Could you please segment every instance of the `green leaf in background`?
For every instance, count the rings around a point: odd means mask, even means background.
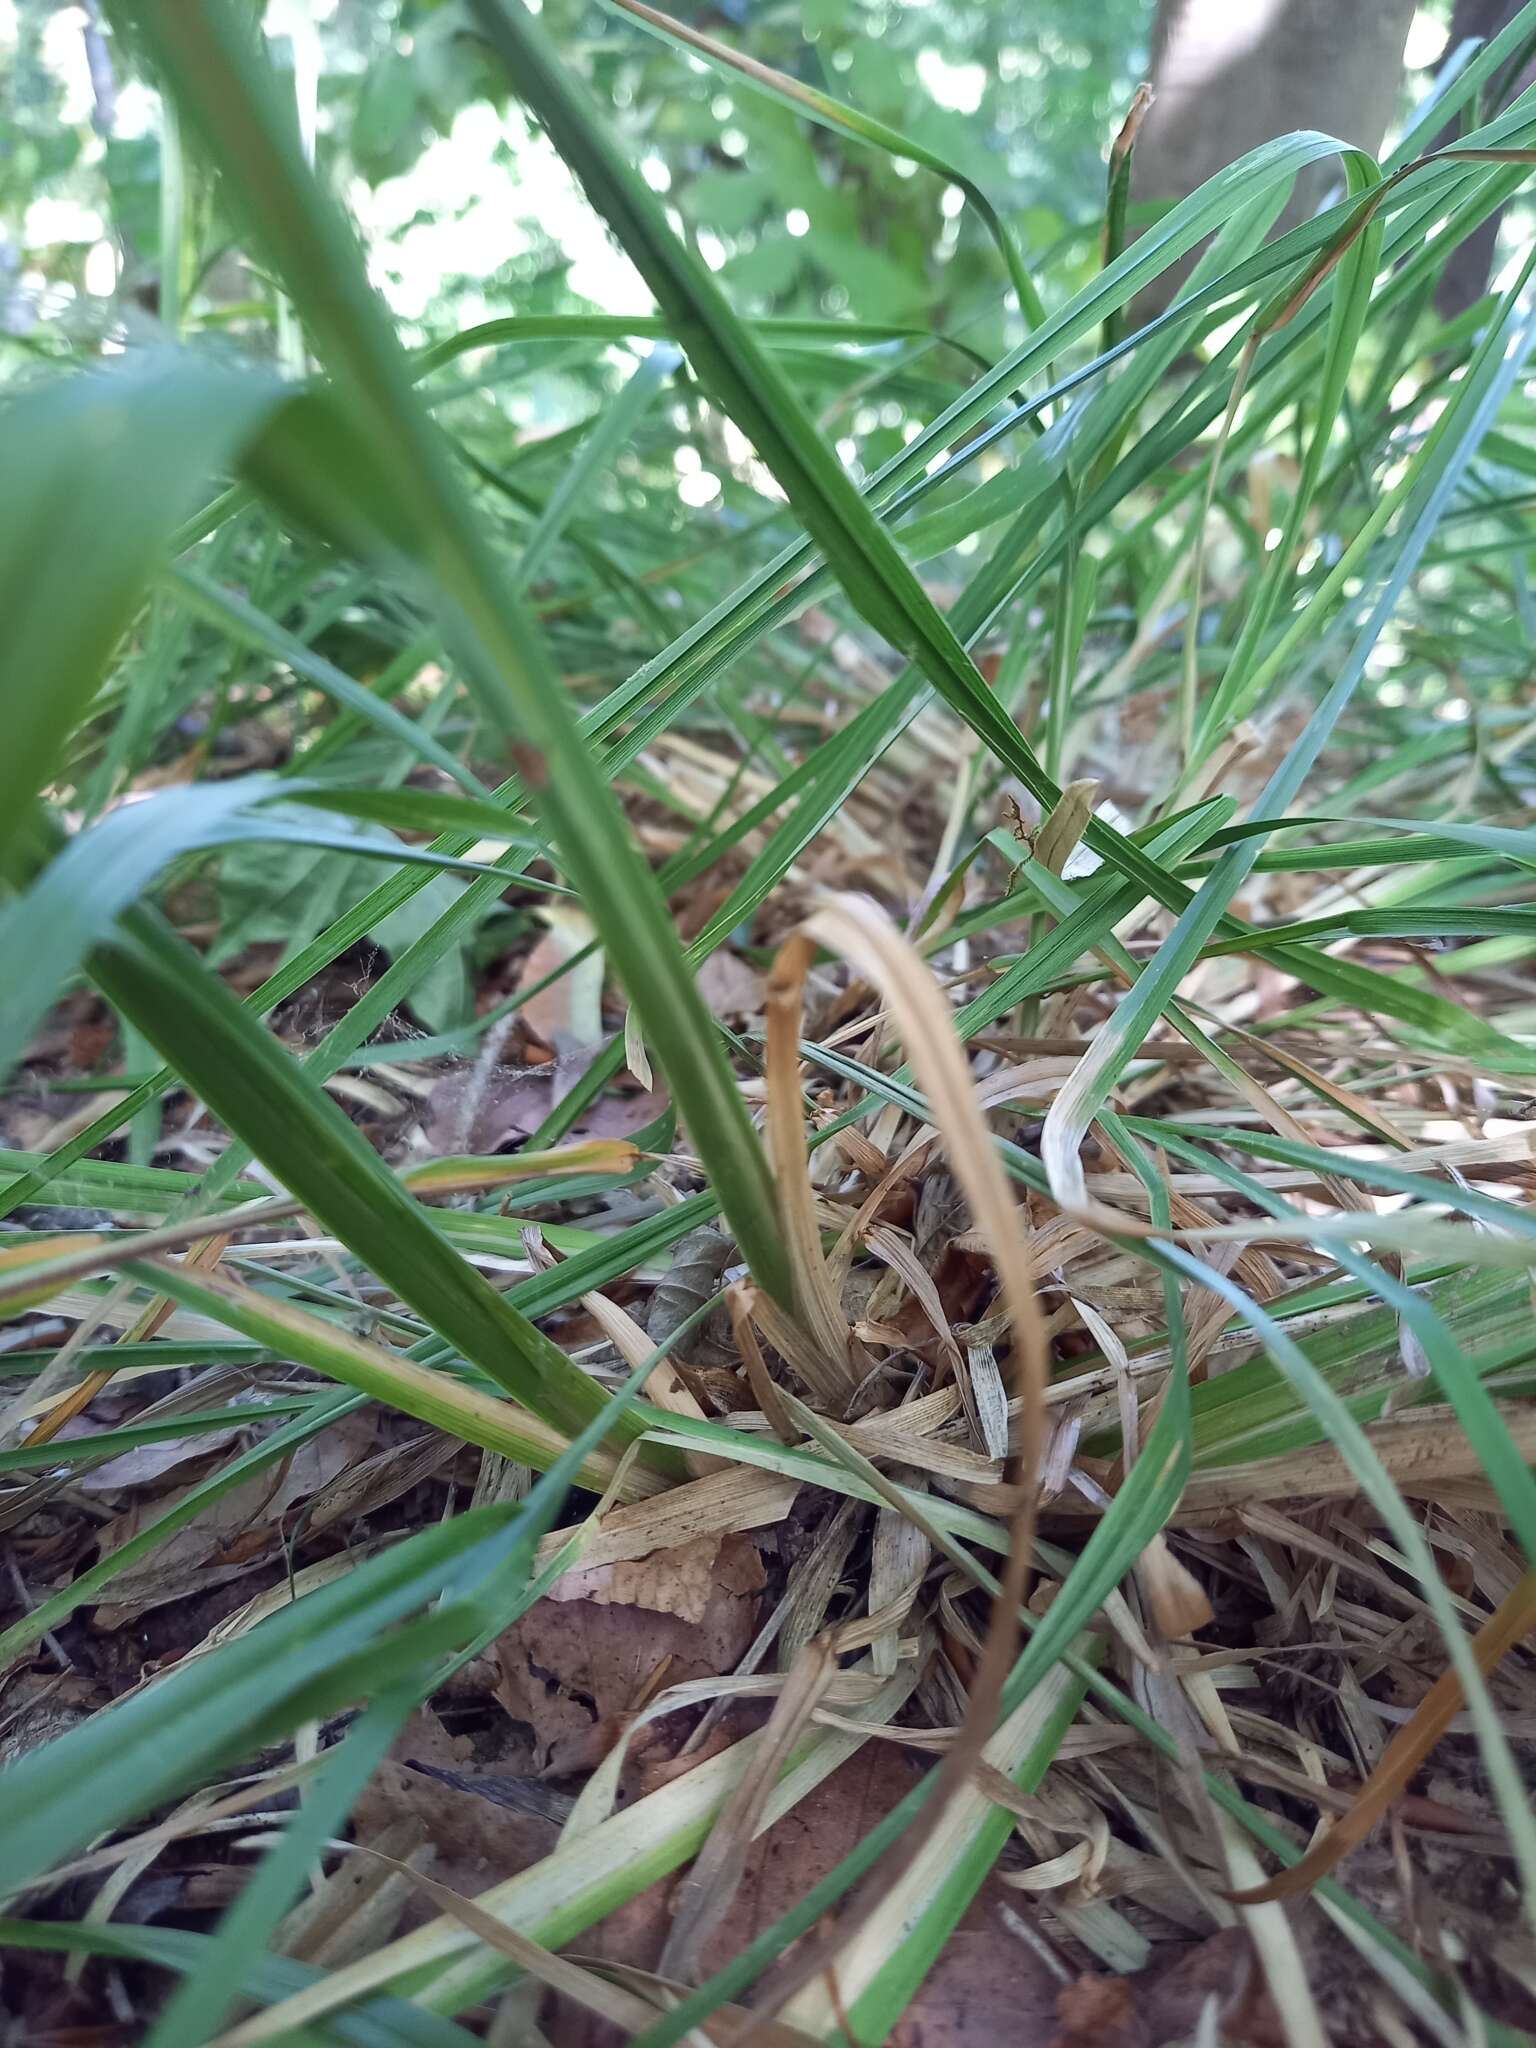
[[[111,655],[137,613],[147,584],[179,523],[195,504],[209,474],[230,465],[283,401],[281,387],[271,378],[233,373],[214,363],[150,352],[125,369],[51,382],[41,391],[8,398],[1,423],[7,450],[7,486],[0,514],[0,597],[13,624],[7,647],[8,670],[20,685],[8,691],[8,741],[0,774],[0,854],[24,831],[32,800],[56,769],[67,738],[86,712]],[[102,518],[102,508],[116,505],[133,516]],[[90,578],[77,574],[87,560]]]
[[[976,209],[1001,254],[1020,307],[1032,326],[1043,323],[1045,312],[1015,237],[994,205],[974,180],[921,143],[863,112],[838,101],[649,6],[642,0],[605,0],[609,6],[671,45],[700,53],[717,68],[741,78],[775,102],[842,137],[874,147],[895,158],[921,164],[955,184]]]

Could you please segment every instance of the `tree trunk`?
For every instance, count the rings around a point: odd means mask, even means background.
[[[1232,161],[1266,140],[1300,129],[1318,129],[1377,153],[1396,107],[1403,77],[1403,53],[1417,0],[1159,0],[1152,63],[1155,100],[1140,132],[1133,167],[1134,194],[1140,200],[1181,199]],[[1342,175],[1335,161],[1325,161],[1303,173],[1279,225],[1288,226],[1307,216]],[[1182,273],[1170,273],[1150,289],[1154,304],[1167,303]]]
[[[1453,250],[1440,277],[1435,296],[1436,309],[1449,320],[1481,299],[1489,286],[1502,212],[1482,223]],[[1523,0],[1456,0],[1445,52],[1448,57],[1464,40],[1475,37],[1487,41],[1499,34],[1517,12]],[[1461,115],[1435,136],[1431,148],[1447,148],[1474,125],[1475,108],[1464,108]],[[1532,70],[1528,66],[1517,80],[1507,82],[1499,97],[1500,107],[1531,82]]]

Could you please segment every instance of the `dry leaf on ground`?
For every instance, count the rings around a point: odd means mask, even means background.
[[[519,1013],[525,1027],[559,1055],[594,1046],[601,1036],[602,954],[596,952],[526,999]],[[593,943],[594,929],[591,920],[577,908],[551,904],[541,911],[547,928],[522,963],[518,978],[518,990],[533,989]]]
[[[484,1156],[527,1139],[540,1127],[557,1101],[576,1084],[593,1060],[595,1050],[590,1047],[542,1066],[498,1068],[481,1084],[468,1066],[457,1068],[432,1088],[424,1110],[424,1149],[428,1154],[464,1150]],[[643,1128],[657,1117],[668,1099],[659,1091],[616,1093],[610,1090],[585,1110],[572,1126],[573,1137],[624,1138]],[[463,1127],[467,1092],[478,1091],[467,1130]]]
[[[634,1561],[601,1565],[567,1574],[495,1647],[502,1676],[497,1695],[508,1714],[531,1729],[536,1769],[551,1776],[594,1767],[616,1739],[624,1719],[661,1677],[667,1685],[731,1672],[752,1639],[765,1575],[755,1546],[745,1535],[706,1536]],[[639,1738],[642,1754],[664,1738],[654,1726]]]
[[[827,1874],[913,1786],[918,1767],[891,1746],[873,1740],[754,1843],[730,1910],[704,1947],[698,1967],[706,1975],[731,1959]],[[998,1911],[1006,1896],[990,1883],[978,1896],[905,2015],[888,2038],[891,2048],[977,2048],[977,2044],[1047,2042],[1056,2023],[1057,1979],[1033,1950],[1012,1933]],[[654,1969],[669,1930],[675,1879],[651,1887],[578,1943],[583,1954],[615,1964]],[[553,2048],[621,2048],[614,2029],[557,2001],[550,2001],[544,2027]]]
[[[559,1831],[553,1818],[515,1808],[495,1798],[390,1760],[379,1769],[353,1812],[353,1830],[363,1842],[381,1835],[391,1822],[404,1816],[415,1817],[433,1851],[430,1873],[471,1898],[551,1853]],[[419,1910],[415,1902],[406,1913],[406,1925],[421,1924],[435,1916],[430,1902]]]
[[[1061,1989],[1056,2000],[1060,2027],[1052,2039],[1049,2048],[1152,2048],[1152,2037],[1139,2009],[1132,1980],[1098,1975],[1085,1975]]]
[[[699,968],[696,981],[700,995],[715,1015],[731,1020],[746,1020],[761,1016],[764,1007],[766,984],[764,977],[740,957],[721,948],[710,955]]]
[[[763,1568],[754,1546],[746,1539],[705,1535],[689,1543],[636,1559],[569,1571],[556,1582],[546,1597],[558,1602],[587,1601],[597,1605],[623,1605],[644,1608],[696,1624],[703,1620],[713,1594],[720,1589],[735,1593],[759,1591],[764,1582]]]
[[[432,1857],[424,1867],[441,1882],[472,1897],[542,1858],[554,1848],[563,1811],[557,1796],[512,1773],[476,1766],[473,1742],[450,1734],[436,1714],[424,1707],[412,1715],[394,1743],[391,1755],[368,1785],[352,1814],[353,1831],[361,1842],[379,1840],[402,1819],[416,1823]],[[433,1918],[433,1906],[413,1892],[402,1916],[407,1928]]]
[[[318,1491],[373,1445],[374,1427],[366,1417],[347,1418],[297,1450],[283,1465],[256,1473],[113,1580],[113,1599],[95,1608],[97,1627],[118,1629],[152,1608],[210,1589],[242,1575],[272,1554],[279,1540],[278,1522],[289,1510]],[[137,1503],[100,1532],[100,1556],[105,1559],[178,1503],[189,1489],[182,1489]]]
[[[1058,2030],[1050,2037],[1049,2048],[1168,2048],[1201,2038],[1202,2019],[1213,2000],[1218,2039],[1232,2048],[1284,2048],[1285,2034],[1270,2002],[1246,1931],[1233,1927],[1178,1948],[1160,1948],[1152,1965],[1128,1978],[1088,1974],[1061,1988],[1057,1998]]]
[[[73,1483],[86,1495],[117,1493],[151,1484],[178,1466],[206,1456],[229,1442],[247,1422],[192,1436],[172,1437],[156,1442],[141,1444],[76,1475]],[[83,1421],[65,1426],[56,1440],[62,1442],[87,1438],[96,1432],[91,1424]],[[252,1406],[249,1421],[259,1422],[263,1419],[259,1408]]]

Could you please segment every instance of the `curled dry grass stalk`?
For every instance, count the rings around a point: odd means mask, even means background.
[[[1029,1272],[1029,1254],[1019,1212],[989,1138],[948,1007],[915,950],[878,906],[862,898],[835,897],[818,906],[775,963],[775,982],[798,1025],[799,999],[812,941],[843,957],[879,992],[899,1026],[913,1067],[923,1082],[947,1158],[992,1253],[1011,1328],[1019,1450],[1005,1477],[1018,1501],[1008,1532],[1007,1554],[980,1659],[972,1675],[964,1736],[946,1752],[920,1822],[863,1879],[842,1923],[790,1959],[763,1987],[762,2006],[769,2014],[826,1970],[836,1970],[839,1955],[861,1926],[911,1871],[943,1821],[950,1800],[966,1783],[992,1731],[1018,1644],[1018,1616],[1028,1594],[1033,1563],[1037,1493],[1042,1461],[1046,1363],[1043,1319]]]
[[[7,1098],[0,1505],[21,1602],[0,1637],[17,1698],[1,1871],[10,1948],[140,1964],[152,2048],[296,2037],[464,2044],[464,2016],[525,1972],[643,2040],[882,2040],[901,2023],[982,1887],[1000,1870],[1055,1963],[1124,1973],[1242,1911],[1286,2037],[1390,2027],[1443,2041],[1513,2038],[1536,1888],[1527,1649],[1536,1513],[1528,1094],[1536,1060],[1531,869],[1531,258],[1456,322],[1430,308],[1439,266],[1526,178],[1536,100],[1491,100],[1536,35],[1536,6],[1447,77],[1433,120],[1465,116],[1458,146],[1426,156],[1421,123],[1382,164],[1318,134],[1267,143],[1126,241],[1130,119],[1112,155],[1099,270],[1039,279],[985,189],[922,144],[635,0],[613,12],[849,146],[917,161],[964,192],[1027,328],[968,307],[969,339],[914,320],[744,320],[518,0],[472,0],[478,34],[653,293],[656,314],[506,313],[403,346],[238,10],[125,0],[108,11],[170,108],[162,218],[186,237],[181,150],[215,176],[315,361],[301,382],[203,343],[33,374],[8,387],[0,562],[14,676],[0,786]],[[640,1571],[746,1531],[778,1549],[755,1640],[735,1667],[678,1683],[652,1669],[546,1851],[470,1900],[371,1838],[354,1846],[444,1911],[408,1934],[382,1919],[345,1959],[296,1960],[291,1909],[420,1708],[486,1668],[563,1573]],[[112,1916],[171,1846],[250,1811],[249,1777],[298,1804],[199,1932]],[[763,1906],[762,1834],[892,1746],[939,1753],[810,1887]],[[136,1684],[91,1683],[112,1601],[146,1613],[201,1528],[229,1597]],[[541,453],[488,431],[475,365],[524,378],[552,342],[595,364],[597,410]],[[729,517],[702,509],[684,537],[629,516],[611,472],[671,477],[681,417],[724,450]],[[656,1967],[594,1968],[559,1953],[618,1906],[692,1864]],[[515,986],[478,1017],[410,1037],[486,921],[514,914]],[[181,748],[190,707],[233,732],[254,690],[282,746],[244,774]],[[822,425],[885,396],[911,431],[853,471]],[[623,1799],[641,1734],[704,1707],[697,1749]],[[281,958],[256,982],[243,969],[269,931],[236,883],[288,875]],[[1302,226],[1268,234],[1298,172],[1335,159],[1344,195]],[[375,1433],[359,1467],[292,1492],[296,1470],[351,1427]],[[69,1048],[84,986],[122,1037],[109,1068]],[[580,936],[546,970],[531,911],[574,898]],[[1138,326],[1137,292],[1202,247],[1169,312]],[[627,1057],[648,1094],[635,1136],[604,1135]],[[83,1685],[77,1726],[49,1736],[32,1694]],[[92,1559],[92,1484],[130,1505]],[[385,651],[372,673],[337,624],[356,614]],[[615,385],[593,351],[656,343]],[[1410,1909],[1428,1886],[1445,1940],[1425,1948]],[[1341,2010],[1328,1939],[1363,1960]],[[67,1884],[109,1870],[89,1911]]]

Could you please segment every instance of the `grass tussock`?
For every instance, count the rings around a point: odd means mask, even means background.
[[[1536,99],[1489,97],[1536,34],[1536,6],[1458,70],[1384,164],[1317,134],[1268,143],[1130,233],[1128,121],[1112,154],[1097,270],[1067,288],[942,154],[632,0],[620,16],[845,149],[894,156],[952,181],[984,232],[1006,347],[882,318],[749,319],[631,161],[617,125],[520,0],[474,0],[458,32],[492,90],[522,102],[646,286],[653,313],[519,313],[403,342],[293,118],[292,90],[233,5],[121,0],[112,26],[166,103],[162,222],[197,256],[182,178],[205,179],[272,302],[232,343],[178,287],[157,336],[88,362],[51,336],[7,380],[0,558],[10,682],[0,772],[4,1105],[0,1503],[9,1548],[3,1942],[38,2039],[82,1998],[159,2048],[299,2039],[442,2044],[519,2038],[541,1986],[556,2038],[580,2015],[642,2042],[861,2040],[952,2017],[956,1928],[980,1898],[1003,2019],[1032,1983],[1076,2042],[1142,1970],[1147,2028],[1172,1945],[1214,1957],[1198,2038],[1514,2040],[1530,2017],[1536,1833],[1529,1800],[1536,1442],[1532,741],[1532,258],[1453,322],[1432,309],[1439,270],[1536,161]],[[510,447],[485,394],[558,349],[624,365],[579,427]],[[448,1838],[495,1780],[537,1838],[467,1891]],[[656,481],[702,436],[728,483],[677,523]],[[836,1850],[782,1896],[758,1843],[794,1819]],[[891,397],[912,430],[877,459],[849,461],[836,423]],[[1301,169],[1334,163],[1335,202],[1278,237],[1268,230]],[[627,1953],[608,1916],[675,1878],[658,1938]],[[1198,250],[1170,310],[1143,321],[1137,295]],[[589,1664],[548,1669],[577,1611]]]

